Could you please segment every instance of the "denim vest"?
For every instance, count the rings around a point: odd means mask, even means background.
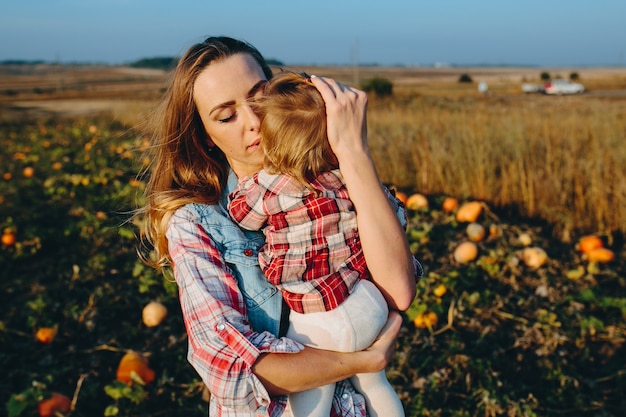
[[[226,187],[217,206],[210,206],[214,211],[208,216],[202,216],[203,220],[202,225],[213,239],[220,249],[226,262],[236,278],[247,307],[248,319],[254,330],[258,332],[269,331],[275,335],[279,334],[281,314],[283,305],[281,292],[266,280],[259,266],[258,259],[259,250],[265,242],[264,236],[262,232],[244,230],[232,221],[227,210],[228,196],[237,186],[237,177],[231,170]]]

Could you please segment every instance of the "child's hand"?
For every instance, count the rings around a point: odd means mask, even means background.
[[[326,105],[328,140],[341,165],[342,159],[359,150],[369,152],[367,145],[367,128],[366,124],[367,94],[361,90],[339,83],[332,79],[323,77],[311,76],[311,80],[322,96]]]

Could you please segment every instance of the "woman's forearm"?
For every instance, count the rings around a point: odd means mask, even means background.
[[[384,369],[392,359],[395,347],[395,340],[402,323],[401,315],[392,312],[385,326],[376,341],[366,350],[348,353],[321,350],[307,347],[299,353],[269,353],[261,355],[256,361],[252,369],[254,373],[261,381],[270,394],[275,395],[289,394],[315,388],[349,378],[358,373],[368,373],[377,372]]]
[[[361,242],[370,273],[392,309],[405,310],[409,307],[415,296],[416,283],[413,258],[408,246],[405,232],[389,202],[387,195],[380,184],[373,161],[368,151],[352,151],[350,157],[340,161],[340,166],[350,197],[354,204],[357,215],[357,221]]]
[[[326,104],[328,139],[339,162],[339,166],[347,186],[348,192],[357,212],[357,223],[364,254],[373,279],[385,297],[391,309],[404,310],[408,308],[415,295],[415,274],[412,255],[409,249],[405,233],[397,218],[380,183],[367,143],[367,125],[366,120],[367,94],[362,91],[343,85],[331,79],[312,77],[312,81],[322,95]]]

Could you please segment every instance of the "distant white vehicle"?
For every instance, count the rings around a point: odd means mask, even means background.
[[[556,95],[567,94],[579,94],[584,92],[584,86],[581,84],[562,79],[556,79],[549,82],[544,85],[543,89],[546,94]]]
[[[524,93],[539,93],[544,91],[544,87],[541,85],[534,84],[528,83],[523,83],[521,88]]]

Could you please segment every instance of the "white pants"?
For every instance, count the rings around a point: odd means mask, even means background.
[[[388,307],[382,294],[371,281],[361,280],[347,299],[335,309],[325,312],[301,314],[291,311],[289,329],[286,336],[309,346],[320,349],[349,352],[365,349],[375,340],[388,318]],[[388,381],[384,370],[376,373],[358,374],[351,378],[353,385],[366,399],[368,415],[372,417],[403,417],[404,413],[402,405],[392,386]],[[289,403],[295,417],[329,417],[335,386],[331,384],[322,387],[290,395]]]

